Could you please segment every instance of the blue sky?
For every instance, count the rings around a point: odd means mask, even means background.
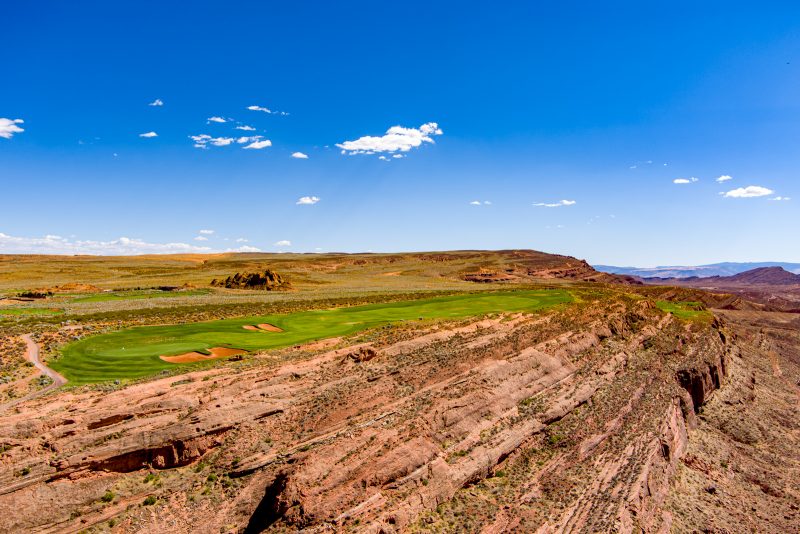
[[[131,253],[207,250],[364,251],[529,248],[572,255],[598,263],[647,266],[725,261],[800,261],[798,173],[800,126],[800,6],[795,2],[674,2],[655,7],[636,2],[407,2],[389,5],[376,2],[191,2],[29,2],[0,4],[4,41],[0,54],[4,75],[0,90],[0,252]]]

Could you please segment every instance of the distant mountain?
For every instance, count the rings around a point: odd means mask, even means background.
[[[787,271],[781,267],[762,267],[727,277],[722,277],[719,279],[729,282],[743,284],[789,285],[800,284],[800,274],[795,274]]]
[[[800,263],[770,262],[754,262],[746,263],[724,262],[720,263],[695,266],[662,266],[651,268],[623,267],[604,265],[592,265],[596,270],[608,273],[635,276],[646,278],[656,277],[661,278],[683,278],[696,277],[703,278],[717,276],[733,276],[744,272],[767,267],[780,267],[792,274],[800,274]]]
[[[755,302],[766,306],[765,310],[800,313],[800,274],[794,274],[779,266],[757,268],[729,276],[665,278],[661,277],[635,278],[646,284],[661,286],[673,286],[723,292],[739,296],[751,302]]]

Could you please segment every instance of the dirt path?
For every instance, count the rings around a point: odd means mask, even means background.
[[[53,380],[53,384],[37,393],[42,393],[49,390],[63,385],[67,382],[66,378],[42,363],[39,357],[39,347],[32,338],[30,334],[25,334],[20,337],[26,344],[25,358],[33,363],[34,366],[47,376]]]
[[[4,404],[0,404],[0,413],[18,404],[35,398],[63,385],[67,382],[66,378],[48,367],[40,360],[39,353],[39,347],[33,339],[30,334],[25,334],[19,337],[26,343],[25,359],[31,362],[39,371],[53,380],[53,383],[40,390],[31,393],[27,395]]]

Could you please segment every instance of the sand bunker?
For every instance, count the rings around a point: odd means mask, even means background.
[[[172,356],[160,356],[161,360],[171,363],[191,363],[227,357],[237,355],[245,354],[248,352],[241,349],[221,347],[214,347],[207,350],[211,353],[207,355],[195,351]]]
[[[262,323],[257,325],[244,325],[243,328],[247,330],[254,331],[282,332],[284,331],[280,328],[268,323]]]

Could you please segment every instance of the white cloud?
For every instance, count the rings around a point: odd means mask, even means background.
[[[21,119],[16,119],[0,118],[0,137],[7,139],[11,139],[14,134],[24,132],[24,129],[19,127],[18,124],[22,124],[25,122]]]
[[[727,181],[732,180],[732,177],[728,175],[722,175],[717,178],[716,177],[716,182],[719,183],[723,183]]]
[[[404,154],[394,154],[392,157],[392,158],[397,159],[401,159],[406,157],[406,155]]]
[[[788,201],[792,199],[789,197],[776,196],[768,200],[779,201]]]
[[[194,146],[197,148],[203,148],[203,149],[207,148],[206,144],[211,140],[211,136],[206,134],[202,134],[198,135],[188,136],[195,142]]]
[[[200,231],[199,229],[199,234],[207,235],[211,235],[215,233],[215,231],[211,229],[201,229]]]
[[[262,140],[264,136],[245,136],[236,138],[232,137],[213,137],[207,134],[188,136],[195,142],[194,147],[204,149],[208,148],[208,145],[217,146],[217,147],[228,146],[234,143],[243,144],[250,143],[242,148],[248,149],[259,149],[271,146],[271,141],[267,140]]]
[[[254,111],[258,111],[263,112],[269,114],[274,114],[288,117],[289,113],[281,111],[274,111],[268,108],[261,106],[256,105],[252,105],[247,107],[248,110]]]
[[[203,246],[197,246],[185,243],[150,243],[139,239],[124,237],[109,241],[76,240],[53,235],[49,235],[42,237],[18,237],[0,233],[0,252],[5,253],[61,254],[110,255],[164,254],[177,253],[198,253],[211,252],[210,248]]]
[[[151,106],[158,107],[165,105],[164,104],[162,100],[157,98],[152,102],[147,105]]]
[[[303,196],[295,203],[298,205],[313,205],[317,203],[321,200],[319,197],[313,196]]]
[[[310,157],[309,156],[301,152],[295,152],[291,154],[291,157],[297,159],[307,159]]]
[[[251,143],[252,142],[257,141],[263,138],[263,136],[243,136],[236,139],[236,142],[239,144]]]
[[[281,240],[274,243],[274,246],[279,247],[287,247],[291,246],[291,242],[288,240]]]
[[[767,196],[773,194],[774,191],[761,186],[746,186],[748,187],[734,189],[730,191],[722,193],[725,198],[750,198]]]
[[[469,203],[471,205],[477,206],[486,205],[490,205],[493,203],[489,201],[484,201],[482,202],[478,200],[474,200]]]
[[[123,237],[109,241],[77,240],[56,235],[47,235],[43,237],[17,237],[0,233],[0,253],[19,254],[91,255],[128,255],[151,254],[206,253],[221,252],[205,246],[182,243],[151,243],[138,239]],[[262,252],[259,248],[245,245],[235,248],[225,250],[225,252]],[[207,239],[202,236],[198,236],[193,239],[203,242]],[[247,239],[239,238],[236,243],[245,243]]]
[[[189,136],[195,143],[193,147],[204,149],[208,148],[208,144],[215,146],[227,146],[233,143],[236,139],[228,137],[217,137],[215,138],[206,134],[202,134]]]
[[[394,126],[388,129],[384,135],[379,137],[371,136],[364,136],[353,141],[345,141],[335,145],[341,149],[343,154],[367,154],[403,152],[407,152],[414,148],[420,147],[424,143],[434,143],[433,137],[444,133],[434,121],[422,125],[418,128],[408,128],[400,126]]]
[[[248,125],[241,125],[236,127],[235,128],[235,129],[245,131],[254,131],[257,129],[253,127]]]
[[[208,241],[208,238],[204,236],[197,236],[193,238],[196,241]]]
[[[572,200],[562,200],[552,203],[537,203],[533,204],[534,206],[552,208],[566,206],[571,206],[576,204],[576,201]]]
[[[158,134],[154,132],[146,132],[148,133],[139,134],[139,137],[145,137],[149,139],[151,137],[158,137]]]
[[[692,178],[677,178],[673,180],[674,185],[675,184],[680,184],[678,185],[694,183],[699,181],[699,179],[695,177],[690,177]]]
[[[271,141],[267,139],[260,141],[255,141],[246,146],[243,147],[243,149],[262,149],[268,147],[272,145]]]
[[[226,123],[227,121],[226,119],[218,116],[213,116],[207,119],[207,120],[210,124],[210,122],[219,123]]]
[[[378,157],[379,160],[386,161],[391,161],[385,156],[382,155]]]
[[[249,240],[245,238],[241,237],[235,240],[236,243],[245,243],[249,242]]]

